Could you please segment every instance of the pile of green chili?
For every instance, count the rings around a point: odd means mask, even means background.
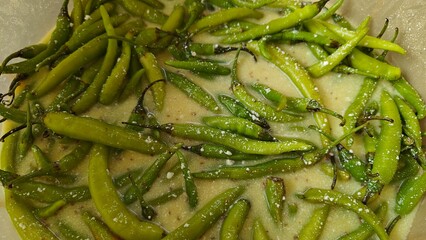
[[[369,16],[355,28],[338,11],[344,0],[338,0],[331,4],[326,0],[309,3],[279,0],[186,0],[182,1],[136,0],[72,0],[64,0],[48,42],[28,46],[7,56],[0,66],[0,73],[14,76],[7,91],[0,95],[0,114],[4,123],[0,178],[5,191],[7,211],[22,239],[197,239],[208,233],[221,239],[239,239],[242,233],[254,239],[275,239],[274,233],[305,204],[315,208],[300,228],[297,235],[283,238],[318,239],[326,226],[330,212],[340,208],[352,211],[360,219],[357,229],[343,234],[338,239],[368,239],[375,234],[380,239],[388,239],[397,223],[415,210],[426,190],[426,160],[423,148],[423,135],[419,122],[426,116],[426,105],[419,94],[401,74],[401,69],[386,61],[386,54],[405,54],[405,50],[396,43],[398,32],[390,40],[382,39],[388,23],[377,36],[369,35]],[[326,106],[316,83],[324,76],[356,75],[362,82],[353,102],[341,113],[332,110],[333,106]],[[293,97],[260,81],[250,85],[240,74],[248,60],[254,69],[259,62],[267,62],[281,71],[286,82],[290,81],[300,95]],[[177,99],[176,106],[188,100],[204,109],[207,114],[186,122],[162,122],[160,115],[172,114],[175,107],[166,103],[170,88],[178,89],[187,99]],[[311,187],[302,192],[290,191],[284,181],[295,173],[304,171],[307,175],[317,166],[330,180],[330,188]],[[168,229],[164,222],[157,221],[160,207],[182,197],[186,200],[189,215],[179,220],[177,228]],[[259,193],[267,218],[251,209],[253,199],[246,192],[253,181],[263,184],[263,192]],[[220,179],[227,179],[233,186],[207,200],[200,188],[201,183],[213,186]],[[283,46],[304,46],[316,59],[312,65],[306,65]],[[314,137],[307,139],[277,135],[277,129],[298,129]],[[62,210],[73,207],[80,217],[78,225],[67,217]],[[359,189],[350,193],[337,189],[348,182],[355,182]],[[120,158],[134,163],[114,173],[111,164],[120,165]],[[391,200],[381,197],[382,189],[397,188]],[[208,88],[215,84],[226,84],[227,92],[220,92]],[[157,185],[169,181],[170,185],[164,192],[153,192]],[[331,118],[340,122],[339,130],[332,129]],[[111,120],[105,116],[111,114],[119,115],[121,120]],[[297,197],[300,204],[286,201],[290,197]],[[353,146],[359,146],[363,151],[352,151]],[[122,109],[124,103],[133,107]]]

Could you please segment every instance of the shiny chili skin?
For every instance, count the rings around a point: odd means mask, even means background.
[[[292,172],[301,169],[305,166],[304,162],[298,158],[284,158],[280,159],[270,160],[262,163],[246,166],[247,165],[239,166],[229,166],[217,168],[218,169],[209,170],[193,173],[194,177],[198,178],[213,179],[229,178],[230,179],[251,179],[266,176],[270,174]]]
[[[251,205],[250,201],[243,198],[236,201],[231,207],[228,212],[226,217],[222,223],[220,231],[220,239],[225,240],[238,240],[240,231],[243,229],[243,226],[250,209]]]
[[[149,136],[142,135],[135,131],[118,126],[106,123],[97,119],[86,117],[81,117],[66,113],[52,112],[46,114],[43,120],[46,127],[57,133],[76,139],[103,144],[121,149],[125,149],[137,151],[144,153],[159,153],[165,150],[165,145],[161,143]]]
[[[121,200],[113,184],[111,177],[109,177],[107,160],[109,155],[108,148],[102,145],[95,144],[92,148],[89,154],[89,188],[95,205],[105,223],[114,233],[123,238],[128,239],[139,239],[141,235],[148,239],[160,239],[163,233],[163,229],[152,223],[140,221],[133,213],[129,211]],[[105,201],[105,199],[109,199],[109,201]]]
[[[245,187],[238,186],[227,190],[221,193],[215,197],[211,200],[199,210],[188,220],[180,226],[168,234],[163,240],[193,240],[197,239],[219,219],[237,199],[244,191]]]
[[[302,95],[307,98],[316,100],[317,102],[322,103],[322,101],[318,89],[312,79],[302,65],[299,63],[291,56],[285,52],[280,48],[276,46],[270,45],[266,45],[264,49],[265,52],[263,54],[267,61],[271,62],[274,64],[290,77],[291,80]],[[317,124],[325,133],[330,133],[330,125],[326,115],[318,112],[314,113],[314,117]],[[259,46],[259,42],[253,41],[248,43],[247,48],[253,52],[257,55],[262,55],[262,51]],[[322,138],[323,145],[330,144],[326,138]]]
[[[398,109],[395,102],[390,95],[390,94],[384,91],[381,96],[380,103],[381,109],[380,111],[382,116],[392,119],[392,122],[386,121],[381,121],[381,130],[377,145],[373,163],[372,174],[378,174],[377,180],[384,184],[388,184],[392,180],[397,168],[401,144],[402,126],[401,120]]]
[[[381,223],[380,219],[376,215],[370,208],[365,205],[360,201],[348,195],[334,190],[330,190],[314,188],[310,188],[303,193],[299,197],[307,201],[317,203],[324,203],[330,206],[336,205],[352,211],[358,214],[363,220],[371,225],[378,236],[382,240],[389,239],[389,237]]]
[[[217,116],[207,116],[202,119],[203,123],[211,127],[217,128],[223,130],[233,132],[250,138],[268,141],[272,141],[276,139],[271,135],[269,131],[266,130],[258,125],[247,120],[242,118],[233,117]]]
[[[214,97],[201,87],[193,82],[185,76],[168,71],[165,71],[165,76],[167,80],[177,87],[193,100],[209,110],[215,113],[221,113],[220,108]]]
[[[267,121],[256,112],[248,110],[243,104],[239,101],[238,100],[226,95],[220,95],[219,94],[218,99],[229,111],[234,116],[246,119],[266,129],[269,129],[270,127]]]
[[[302,8],[298,8],[289,14],[284,16],[285,17],[275,19],[265,24],[254,27],[242,33],[233,35],[222,40],[222,42],[228,44],[240,42],[258,38],[265,35],[270,34],[276,33],[284,29],[290,28],[300,23],[307,19],[313,18],[322,8],[328,0],[322,0],[320,1]]]
[[[196,33],[205,29],[220,25],[221,24],[226,23],[232,20],[249,17],[259,18],[263,16],[263,14],[259,12],[252,9],[246,8],[228,8],[230,9],[225,9],[209,15],[200,19],[190,26],[187,30],[191,33]]]
[[[321,235],[323,231],[325,223],[328,217],[330,209],[330,206],[325,206],[319,207],[314,210],[312,214],[307,223],[304,224],[300,232],[299,233],[298,238],[301,240],[311,240],[318,239]]]
[[[269,212],[274,222],[278,225],[282,224],[284,205],[285,200],[286,196],[285,184],[283,179],[278,177],[267,177],[265,181],[265,195]]]
[[[424,172],[423,174],[411,177],[405,180],[401,185],[398,191],[396,198],[396,203],[395,210],[398,214],[403,215],[409,214],[418,204],[426,191],[426,175]]]
[[[270,142],[251,139],[232,133],[202,125],[192,124],[180,124],[176,123],[174,124],[170,123],[153,128],[159,128],[159,130],[164,131],[172,135],[172,136],[181,137],[194,140],[207,141],[230,147],[245,153],[254,154],[273,155],[293,151],[307,151],[313,148],[312,144],[296,139],[288,139],[281,141]]]

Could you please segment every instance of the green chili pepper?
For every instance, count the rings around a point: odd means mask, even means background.
[[[336,166],[334,166],[334,164],[324,162],[322,163],[321,164],[321,171],[328,176],[332,177],[334,178],[336,174],[337,180],[348,181],[351,177],[350,173],[344,169],[341,169]]]
[[[67,223],[60,221],[58,225],[59,232],[61,233],[62,237],[63,237],[68,240],[89,239],[88,238],[88,236],[86,236],[77,230]]]
[[[267,129],[271,128],[270,127],[267,121],[263,118],[256,112],[248,110],[241,102],[233,98],[226,95],[220,95],[219,94],[218,99],[234,116],[246,119],[250,121],[255,123],[263,128]]]
[[[78,71],[84,66],[89,63],[98,58],[105,53],[108,43],[108,39],[106,34],[97,37],[93,39],[75,51],[63,60],[55,67],[49,72],[45,79],[38,84],[31,92],[36,96],[43,96],[49,92],[67,78]],[[140,25],[140,21],[133,21],[123,25],[120,31],[128,32],[130,28],[131,29]]]
[[[285,197],[286,197],[286,193],[285,188],[284,181],[282,178],[274,177],[267,177],[265,183],[265,194],[267,202],[268,209],[271,216],[274,222],[279,225],[282,224],[283,213]]]
[[[265,24],[254,27],[242,33],[233,35],[225,38],[221,41],[224,43],[234,43],[241,42],[261,37],[265,35],[272,34],[279,32],[285,29],[291,28],[304,21],[312,18],[319,13],[319,12],[328,0],[322,0],[320,1],[302,8],[298,8],[292,12],[280,18],[275,19]]]
[[[99,37],[92,40],[60,62],[58,65],[49,72],[45,79],[36,85],[32,92],[36,96],[43,96],[49,92],[58,85],[69,76],[78,71],[81,67],[97,58],[103,54],[106,48],[108,42],[106,38]]]
[[[296,139],[289,139],[281,141],[270,142],[255,140],[217,129],[206,126],[193,124],[170,124],[172,123],[159,126],[153,126],[153,128],[166,132],[174,136],[179,137],[202,141],[207,141],[219,144],[233,148],[244,153],[267,155],[273,155],[291,151],[307,151],[313,148],[312,144]]]
[[[136,16],[139,16],[148,21],[161,24],[165,22],[167,20],[167,16],[165,14],[141,1],[135,0],[117,0],[127,11]]]
[[[364,143],[364,147],[366,151],[366,158],[367,162],[372,163],[372,159],[374,158],[374,153],[375,153],[379,135],[374,127],[368,124],[367,129],[368,134],[364,134],[363,139]]]
[[[197,61],[193,60],[185,61],[173,60],[172,60],[165,61],[165,64],[177,68],[190,70],[197,73],[203,73],[217,75],[227,75],[231,72],[229,68],[225,67],[213,62],[207,61]]]
[[[218,7],[222,9],[228,9],[234,7],[234,4],[230,1],[232,0],[208,0],[207,2],[212,5]]]
[[[26,156],[27,153],[33,142],[34,142],[34,138],[32,126],[32,115],[30,105],[28,101],[27,103],[27,118],[26,127],[23,131],[18,142],[18,154],[21,159]]]
[[[386,121],[381,121],[381,130],[377,145],[373,163],[372,174],[378,174],[377,180],[378,179],[380,183],[386,184],[390,182],[397,169],[399,155],[401,142],[402,129],[402,125],[397,106],[390,94],[384,91],[381,96],[380,102],[381,108],[381,116],[392,119],[392,122]]]
[[[278,91],[260,83],[256,83],[251,85],[254,90],[258,92],[267,99],[277,104],[277,110],[281,110],[285,109],[290,111],[294,111],[299,113],[314,112],[321,112],[338,118],[342,120],[341,125],[345,125],[345,119],[339,114],[322,106],[318,101],[312,99],[304,98],[298,98],[288,97]]]
[[[329,38],[325,36],[314,34],[310,32],[305,31],[301,31],[293,29],[294,30],[289,30],[283,31],[279,33],[264,36],[261,41],[276,41],[283,42],[281,41],[300,42],[298,41],[309,43],[315,43],[321,45],[332,47],[338,47],[339,43],[336,41]]]
[[[184,189],[182,188],[175,188],[177,189],[170,190],[166,193],[155,198],[148,200],[147,199],[147,204],[151,205],[152,206],[158,206],[170,201],[179,197],[184,191]]]
[[[318,239],[321,235],[323,231],[325,223],[328,217],[330,209],[330,206],[326,205],[315,209],[312,214],[309,220],[302,228],[298,235],[298,239],[303,240],[311,240]]]
[[[268,234],[259,218],[258,218],[254,220],[252,228],[253,230],[253,240],[268,240],[272,239],[268,236]]]
[[[277,111],[270,106],[258,100],[247,91],[239,80],[237,74],[237,69],[238,53],[236,57],[231,71],[232,80],[231,89],[236,98],[248,108],[257,113],[262,117],[266,119],[271,121],[282,122],[287,122],[298,121],[302,120],[302,116],[286,112],[281,111]]]
[[[420,167],[420,166],[416,160],[411,154],[404,152],[403,151],[400,155],[400,165],[403,164],[403,165],[399,167],[394,176],[392,180],[392,182],[398,182],[417,175],[419,173]]]
[[[388,80],[398,80],[401,76],[401,72],[400,68],[391,65],[380,61],[364,53],[356,48],[355,47],[351,53],[348,57],[350,63],[352,67],[356,68],[363,72],[384,78]],[[342,44],[346,41],[338,35],[333,32],[318,21],[309,21],[304,24],[311,32],[322,35],[327,36],[337,41]]]
[[[95,78],[83,94],[77,99],[72,108],[75,113],[81,113],[86,111],[96,103],[99,99],[102,88],[108,77],[113,69],[117,54],[118,48],[118,44],[116,39],[108,39],[107,51],[105,56],[101,67]],[[107,34],[111,36],[115,36],[115,31],[110,21],[110,18],[105,8],[102,5],[100,8],[102,17]],[[128,49],[126,55],[129,55]],[[125,60],[123,58],[123,63]],[[116,72],[113,73],[117,74]]]
[[[201,55],[208,56],[225,53],[231,51],[238,50],[238,48],[234,47],[225,47],[215,44],[202,43],[198,43],[192,42],[194,43],[190,43],[188,47],[191,54],[192,55]]]
[[[365,240],[369,238],[374,234],[374,230],[371,225],[366,222],[363,222],[357,229],[344,235],[339,237],[338,240],[352,240],[356,239],[361,240]],[[381,221],[384,219],[387,213],[388,207],[388,205],[385,201],[378,206],[374,212]]]
[[[85,12],[84,15],[84,20],[80,26],[75,30],[78,31],[84,28],[89,25],[90,25],[99,20],[102,18],[100,13],[100,9],[98,8],[89,13]],[[115,8],[115,4],[111,2],[106,2],[108,3],[104,3],[103,5],[108,12],[109,13],[111,13]],[[82,2],[84,6],[83,5],[84,8],[89,7],[91,7],[89,5],[91,4],[91,0],[84,0],[87,2]]]
[[[108,227],[116,234],[120,237],[126,239],[139,239],[142,235],[146,239],[160,239],[163,231],[160,227],[152,223],[140,221],[137,216],[130,212],[122,202],[113,185],[113,183],[108,173],[108,166],[107,162],[108,158],[108,149],[104,146],[96,144],[92,148],[89,154],[89,186],[94,204]],[[108,202],[104,200],[108,198]]]
[[[183,146],[183,149],[190,151],[204,157],[209,158],[226,159],[239,161],[252,160],[260,159],[264,157],[265,156],[254,154],[246,154],[235,150],[235,149],[227,147],[217,144],[205,143],[200,144],[191,146]]]
[[[104,24],[102,18],[100,20],[84,28],[80,29],[72,35],[68,41],[61,46],[56,53],[45,59],[39,63],[36,70],[38,70],[42,67],[51,64],[55,61],[59,59],[68,53],[71,53],[78,49],[91,40],[97,37],[105,32]],[[121,14],[116,16],[112,16],[110,20],[111,24],[115,27],[120,25],[128,20],[130,16],[127,14]]]
[[[399,112],[404,123],[403,127],[403,131],[406,135],[414,140],[414,145],[417,151],[417,157],[422,166],[425,166],[426,162],[425,156],[422,149],[422,138],[420,124],[415,113],[409,104],[405,102],[402,98],[395,95],[394,100],[399,110]]]
[[[385,239],[389,239],[389,237],[381,223],[380,219],[377,217],[371,209],[358,200],[349,195],[332,190],[318,189],[314,188],[310,188],[298,197],[310,202],[321,203],[325,203],[328,205],[335,205],[350,210],[354,212],[372,227],[378,236],[381,240]]]
[[[36,145],[32,145],[31,148],[33,155],[34,159],[36,162],[40,170],[41,169],[45,169],[51,166],[51,161],[41,149]]]
[[[145,70],[145,73],[150,83],[160,80],[164,79],[162,72],[157,62],[156,56],[152,53],[148,52],[144,53],[138,48],[136,48],[137,54],[138,52],[140,62],[143,66]],[[158,110],[162,110],[164,102],[165,94],[165,86],[164,82],[159,82],[151,87],[155,105]]]
[[[340,142],[344,140],[347,136],[349,136],[355,132],[360,130],[366,127],[366,123],[363,124],[353,129],[351,132],[344,134],[335,140],[325,147],[318,149],[316,149],[313,151],[305,153],[301,156],[302,160],[304,161],[306,165],[312,165],[320,161],[330,152],[332,148],[340,144]],[[333,137],[330,136],[330,134],[324,133],[319,127],[311,125],[309,128],[313,129],[320,132],[322,135],[326,136],[328,140],[333,140]]]
[[[252,9],[246,8],[230,8],[228,9],[223,9],[217,12],[208,15],[200,19],[190,26],[188,30],[191,33],[196,33],[205,29],[210,28],[229,22],[229,21],[248,17],[255,18],[259,18],[263,16],[263,14],[259,12]]]
[[[225,240],[239,240],[239,234],[242,229],[247,216],[249,212],[251,206],[250,202],[246,199],[239,199],[232,205],[228,212],[226,217],[223,221],[220,231],[220,239]]]
[[[73,187],[67,188],[45,183],[33,181],[27,181],[25,182],[20,182],[12,184],[8,186],[15,195],[25,198],[27,198],[42,202],[48,203],[52,203],[62,199],[64,199],[68,202],[75,202],[84,201],[91,198],[89,190],[86,186]]]
[[[344,2],[344,0],[337,0],[332,6],[325,11],[321,13],[316,16],[317,19],[326,20],[330,19],[335,12],[341,7]]]
[[[423,119],[426,115],[426,104],[423,100],[420,95],[409,83],[406,79],[402,78],[401,78],[394,81],[392,81],[393,86],[403,97],[416,111],[417,116],[419,119]]]
[[[9,107],[4,106],[6,105],[0,104],[0,115],[5,118],[8,119],[17,123],[26,123],[27,121],[27,113],[24,111],[15,108]]]
[[[338,24],[338,25],[342,27],[350,30],[354,29],[352,25],[346,18],[339,14],[335,13],[332,16],[333,21]]]
[[[19,177],[10,182],[12,184],[25,181],[34,177],[42,176],[55,175],[59,173],[64,173],[76,167],[84,158],[90,149],[91,144],[86,142],[79,142],[76,146],[72,151],[56,161],[50,161],[40,148],[35,145],[32,146],[34,157],[39,164],[41,169]]]
[[[372,73],[368,73],[364,71],[362,71],[358,69],[351,67],[341,64],[343,65],[339,65],[334,68],[333,71],[337,73],[350,74],[356,74],[371,78],[375,79],[379,79],[381,77]]]
[[[239,186],[234,188],[229,189],[222,193],[218,195],[210,201],[199,210],[188,220],[183,224],[168,234],[163,240],[167,240],[171,239],[176,240],[184,239],[187,240],[193,240],[197,239],[213,225],[227,210],[244,191],[244,187]]]
[[[111,230],[99,219],[90,213],[86,211],[82,213],[82,217],[84,222],[89,228],[95,240],[119,240],[119,238],[111,232]]]
[[[377,49],[381,49],[385,50],[392,51],[402,54],[405,54],[406,52],[403,48],[396,44],[390,41],[388,41],[366,35],[364,38],[359,41],[358,45],[360,46],[372,48]],[[353,38],[356,34],[355,32],[339,26],[326,22],[320,22],[336,34],[340,36],[342,38],[348,41]]]
[[[103,144],[116,148],[132,150],[144,153],[158,153],[164,151],[164,145],[151,137],[144,135],[132,130],[106,123],[97,119],[86,117],[80,117],[65,113],[60,113],[52,112],[46,114],[43,120],[46,127],[57,133],[76,139]]]
[[[235,179],[250,179],[257,178],[277,173],[293,172],[303,168],[305,166],[303,162],[300,158],[285,158],[281,159],[270,160],[262,163],[252,165],[246,165],[225,167],[221,167],[217,169],[204,171],[193,173],[193,176],[197,178],[214,179],[226,178]]]
[[[350,64],[355,68],[359,69],[362,71],[382,77],[388,80],[398,80],[401,76],[401,72],[400,68],[391,65],[380,61],[370,57],[359,50],[355,49],[349,56]]]
[[[165,75],[166,79],[181,90],[187,95],[195,101],[209,110],[215,113],[220,113],[220,109],[215,99],[207,92],[202,88],[194,83],[190,80],[182,75],[181,75],[167,71],[165,71]]]
[[[146,124],[151,125],[157,125],[159,124],[154,114],[146,110],[143,104],[144,97],[146,93],[150,88],[152,86],[159,83],[159,81],[157,81],[152,83],[147,87],[145,89],[142,93],[138,100],[136,105],[132,111],[128,119],[128,122],[132,124],[126,124],[126,128],[131,129],[136,131],[140,131],[140,132],[144,130],[142,127],[138,126],[139,124],[146,125]],[[159,136],[159,132],[155,130],[151,130],[151,133],[150,133],[153,137],[158,138]]]
[[[335,67],[340,64],[340,62],[348,56],[357,45],[366,35],[369,29],[367,25],[369,22],[370,18],[366,18],[360,25],[355,33],[354,37],[349,40],[344,44],[338,48],[335,52],[330,55],[325,59],[318,62],[312,65],[307,68],[311,75],[315,77],[320,77],[329,72]]]
[[[324,48],[324,47],[316,43],[312,43],[312,42],[307,44],[308,47],[312,53],[317,59],[322,60],[326,59],[329,55],[329,54]]]
[[[1,103],[15,108],[19,108],[27,97],[27,95],[29,87],[28,85],[24,85],[22,89],[21,88],[19,92],[17,91],[16,91],[23,81],[29,78],[28,74],[16,74],[16,75],[11,82],[9,86],[8,92],[5,93],[0,95],[0,99]],[[10,97],[10,100],[5,98]],[[0,72],[1,74],[1,70],[0,68]]]
[[[232,84],[232,90],[237,99],[241,102],[248,108],[258,113],[262,117],[270,121],[281,122],[288,122],[299,121],[304,118],[300,115],[292,113],[280,111],[277,111],[270,106],[260,101],[255,99],[249,92],[245,90],[243,85],[241,83]]]
[[[122,52],[110,74],[107,78],[105,82],[102,87],[99,98],[100,103],[105,104],[111,104],[114,100],[119,94],[119,89],[121,89],[127,74],[130,65],[131,55],[131,48],[130,43],[123,41]],[[133,36],[133,32],[129,32],[125,37],[130,40]]]
[[[61,199],[45,207],[36,209],[35,212],[36,215],[41,218],[47,218],[53,216],[63,207],[68,203],[65,200]]]
[[[286,53],[279,47],[267,45],[264,49],[264,57],[269,61],[273,63],[285,73],[287,74],[293,83],[302,95],[307,98],[316,100],[318,103],[322,104],[321,98],[317,88],[308,73],[301,64],[296,61],[293,57]],[[314,118],[318,126],[326,133],[330,133],[330,126],[326,115],[322,113],[314,113]],[[258,55],[262,55],[262,51],[259,47],[259,43],[254,41],[248,43],[247,48],[253,52]],[[323,145],[327,145],[329,141],[325,138],[322,138]]]
[[[179,151],[176,152],[176,153],[180,163],[180,167],[184,177],[185,185],[185,190],[188,197],[190,207],[194,208],[197,206],[198,202],[198,194],[196,185],[190,171],[188,164],[188,162],[184,155]]]
[[[124,88],[119,97],[119,101],[121,102],[128,98],[132,93],[136,92],[137,86],[139,84],[145,73],[145,69],[141,68],[133,74],[127,83],[126,83]]]
[[[139,179],[143,172],[143,168],[139,168],[123,173],[123,174],[118,176],[113,179],[114,186],[117,188],[121,188],[131,184],[131,179]]]
[[[72,52],[79,48],[92,39],[100,35],[101,34],[105,33],[106,29],[103,22],[101,17],[99,20],[87,26],[78,29],[64,45],[55,55],[60,53],[61,50],[66,52],[68,51]],[[120,29],[123,25],[122,24],[126,22],[130,17],[128,14],[121,14],[117,15],[111,15],[110,22],[113,27],[119,27],[116,29]],[[110,9],[108,9],[108,5],[102,5],[106,12],[110,13]],[[123,35],[121,31],[118,31],[119,35]],[[63,52],[61,54],[65,53]]]
[[[40,44],[36,44],[25,47],[11,54],[4,59],[2,63],[0,69],[0,73],[10,61],[15,58],[21,58],[30,59],[35,57],[42,52],[47,49],[47,44],[43,43],[38,43]]]
[[[183,28],[178,30],[178,32],[183,32],[187,31],[190,26],[200,17],[205,8],[203,3],[199,0],[185,0],[184,3],[186,10],[188,16]]]
[[[81,24],[84,20],[84,11],[83,4],[81,0],[73,0],[73,8],[71,14],[72,23],[73,31],[75,31]]]
[[[150,28],[146,28],[142,29],[136,37],[134,41],[135,42],[137,46],[142,46],[146,48],[148,48],[157,43],[160,39],[164,37],[169,36],[169,33],[162,31],[161,30],[157,28],[149,27]]]
[[[356,156],[349,150],[345,148],[342,144],[339,144],[335,147],[337,147],[338,154],[340,162],[343,168],[349,172],[352,177],[354,177],[355,180],[359,182],[363,182],[367,180],[367,164]]]
[[[86,88],[86,84],[85,84],[76,77],[75,76],[71,76],[66,82],[62,90],[56,96],[47,107],[46,112],[57,111],[65,111],[70,112],[71,110],[69,104],[70,101],[83,92]]]
[[[144,194],[149,191],[152,186],[154,182],[158,177],[159,173],[163,168],[164,166],[169,160],[178,150],[181,146],[181,144],[177,144],[167,151],[163,152],[156,160],[143,174],[140,178],[135,180],[135,186],[130,187],[126,192],[123,198],[124,203],[129,204],[135,201],[137,197],[137,188],[140,188],[140,194]]]
[[[267,5],[273,2],[275,2],[275,0],[268,0],[256,1],[238,0],[231,0],[232,3],[236,6],[241,7],[245,7],[253,9],[259,8],[263,6]]]
[[[84,83],[85,85],[89,85],[93,80],[101,67],[103,61],[103,57],[100,57],[100,58],[94,61],[87,66],[83,67],[83,69],[80,77],[80,81]]]
[[[399,189],[396,197],[396,201],[395,212],[401,215],[406,215],[410,213],[418,204],[426,191],[426,174],[424,173],[418,176],[413,176],[405,180],[401,185]]]
[[[276,139],[271,135],[269,131],[266,130],[258,125],[247,120],[242,118],[222,116],[208,116],[202,118],[203,123],[211,127],[236,133],[250,138],[268,141],[272,141]]]
[[[185,10],[183,6],[179,5],[176,5],[167,19],[161,27],[161,30],[167,32],[171,33],[175,33],[180,27],[184,21],[185,14]],[[160,40],[159,46],[165,46],[167,47],[169,45],[173,38],[173,36],[169,35]]]
[[[28,205],[21,199],[15,196],[11,195],[11,193],[6,191],[5,195],[6,203],[6,207],[10,217],[20,237],[24,239],[46,239],[50,240],[59,239],[56,234],[38,219],[28,207]]]
[[[30,239],[34,238],[43,239],[58,239],[53,232],[49,229],[37,219],[28,206],[23,200],[13,194],[11,190],[5,189],[5,206],[11,219],[11,220],[20,236],[25,239]],[[16,151],[17,149],[16,142],[18,138],[18,134],[13,134],[8,137],[2,145],[1,157],[2,161],[0,161],[1,169],[8,171],[14,171],[14,160],[16,156]],[[3,123],[6,131],[15,127],[13,123],[7,122]]]
[[[143,0],[143,2],[144,2],[152,7],[156,9],[163,9],[164,7],[164,3],[161,2],[157,0]]]
[[[153,207],[146,203],[142,192],[141,189],[138,188],[135,182],[131,177],[130,179],[132,188],[135,189],[135,194],[139,202],[139,203],[141,210],[141,214],[143,218],[149,221],[153,220],[157,215],[157,214]]]
[[[240,20],[235,20],[229,22],[225,24],[224,23],[222,27],[220,26],[216,27],[213,31],[210,31],[211,34],[215,36],[227,36],[227,35],[240,33],[249,29],[255,26],[258,26],[259,24],[248,21]]]
[[[343,128],[345,134],[355,127],[362,112],[366,108],[367,104],[371,97],[376,87],[378,82],[376,79],[368,78],[364,78],[363,83],[355,98],[346,110],[344,115],[346,122]],[[348,145],[351,146],[353,143],[353,138],[349,137],[347,140]]]

